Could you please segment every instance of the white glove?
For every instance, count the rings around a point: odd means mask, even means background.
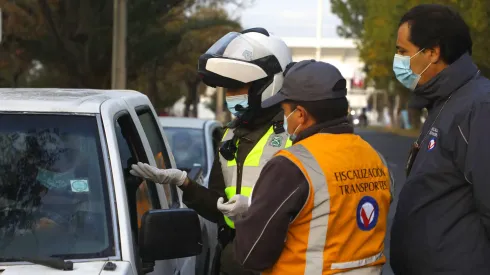
[[[217,202],[217,207],[223,214],[224,215],[233,220],[234,220],[234,218],[245,213],[248,209],[249,205],[248,204],[248,199],[246,196],[240,195],[234,195],[228,202],[224,203],[223,204],[224,199],[223,198],[219,198]]]
[[[131,175],[143,178],[148,179],[156,183],[167,184],[173,184],[177,186],[181,186],[185,181],[187,177],[187,172],[176,169],[160,169],[149,165],[145,163],[138,162],[137,164],[133,164],[130,173]]]

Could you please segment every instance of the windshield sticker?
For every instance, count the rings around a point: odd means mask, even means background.
[[[88,180],[84,179],[79,179],[77,180],[70,180],[72,193],[73,192],[79,193],[82,192],[89,192],[89,189]]]

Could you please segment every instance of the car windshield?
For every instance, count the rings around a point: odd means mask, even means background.
[[[115,254],[107,186],[96,117],[92,116],[30,114],[0,114],[0,257],[21,257],[44,256],[58,257],[66,259],[82,259],[107,257]]]
[[[167,137],[168,137],[174,157],[176,162],[177,168],[188,171],[190,171],[193,167],[198,166],[202,167],[203,176],[207,176],[207,163],[204,131],[200,129],[169,127],[164,128]]]

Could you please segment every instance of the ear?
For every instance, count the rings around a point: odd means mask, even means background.
[[[431,63],[436,64],[441,61],[442,61],[441,56],[440,46],[436,46],[431,49],[428,49],[430,55],[429,56]]]
[[[305,124],[305,123],[308,119],[308,113],[305,108],[301,106],[297,106],[297,112],[299,113],[298,117],[299,115],[299,121],[301,124]]]

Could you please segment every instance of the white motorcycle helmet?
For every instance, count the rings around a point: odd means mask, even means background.
[[[247,109],[255,110],[260,109],[261,102],[276,94],[282,86],[284,77],[283,73],[287,65],[292,62],[292,58],[290,50],[283,40],[276,36],[269,34],[264,28],[253,28],[239,32],[230,32],[224,36],[208,49],[206,53],[199,58],[198,67],[198,72],[204,83],[209,86],[236,89],[244,86],[249,83],[253,83],[248,94],[249,106]]]

